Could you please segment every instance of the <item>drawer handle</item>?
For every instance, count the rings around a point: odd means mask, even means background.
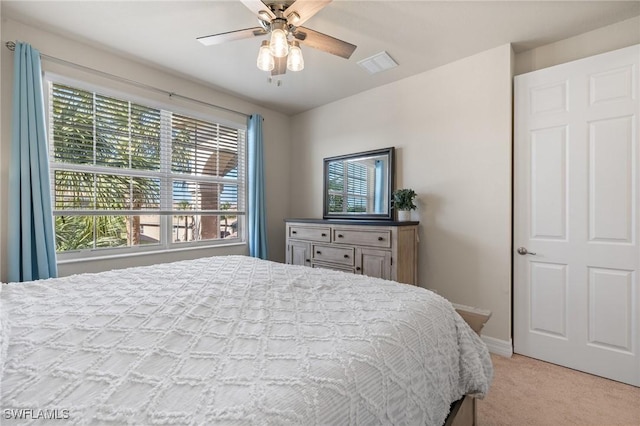
[[[338,234],[338,238],[343,238],[343,235],[342,234]]]
[[[321,235],[322,237],[326,237],[328,235],[326,233],[322,233]]]
[[[359,271],[362,269],[360,267],[356,267],[356,270]]]
[[[317,251],[316,254],[321,254],[321,251]]]
[[[345,253],[344,258],[349,258],[349,256],[350,255],[346,254]]]
[[[297,234],[297,231],[292,231],[292,234]]]
[[[306,262],[310,262],[310,259],[305,259]]]
[[[384,239],[384,238],[380,236],[379,238],[378,236],[378,241],[383,241]]]

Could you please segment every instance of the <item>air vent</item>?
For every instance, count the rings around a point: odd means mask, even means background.
[[[387,52],[384,51],[377,54],[359,61],[357,63],[363,68],[372,75],[395,67],[399,65],[389,56]]]

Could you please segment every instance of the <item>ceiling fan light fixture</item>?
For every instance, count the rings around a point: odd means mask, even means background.
[[[270,41],[269,45],[273,56],[279,58],[287,56],[289,49],[287,37],[286,26],[286,21],[282,20],[275,20],[272,24],[272,28]]]
[[[258,56],[257,61],[257,66],[260,70],[265,71],[269,71],[273,70],[275,66],[275,62],[270,50],[268,41],[264,40],[261,45]]]
[[[287,61],[287,69],[295,72],[300,71],[304,69],[304,61],[303,57],[302,52],[297,41],[292,41],[289,50]]]
[[[307,47],[313,48],[342,58],[349,59],[357,46],[323,33],[301,26],[319,11],[329,4],[333,0],[239,0],[259,19],[257,27],[219,33],[196,38],[204,45],[220,44],[232,41],[264,36],[270,36],[260,47],[258,56],[256,60],[257,66],[260,70],[269,71],[275,76],[283,75],[288,71],[299,71],[304,69],[304,59],[298,42],[303,43]]]

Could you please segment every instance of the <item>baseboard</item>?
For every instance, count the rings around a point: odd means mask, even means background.
[[[498,355],[509,358],[513,355],[513,346],[511,340],[507,341],[494,338],[486,336],[481,336],[482,340],[484,341],[488,348],[490,353]]]

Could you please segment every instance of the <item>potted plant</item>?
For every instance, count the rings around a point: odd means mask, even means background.
[[[400,221],[407,221],[411,219],[410,211],[415,210],[417,206],[415,205],[413,201],[417,195],[413,189],[405,188],[403,189],[398,189],[393,192],[393,198],[394,208],[398,211],[397,218]]]

